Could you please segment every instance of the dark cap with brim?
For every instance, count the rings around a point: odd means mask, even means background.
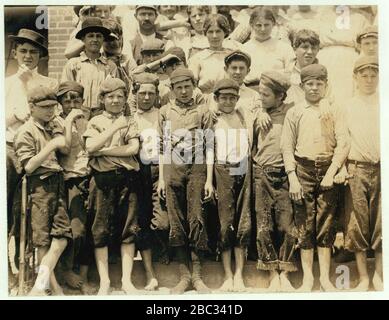
[[[142,8],[147,9],[151,9],[155,11],[157,13],[158,13],[157,6],[147,5],[138,5],[136,6],[135,7],[135,12],[136,12],[140,9]]]
[[[55,91],[47,87],[42,86],[38,86],[30,89],[27,94],[28,102],[40,107],[46,107],[50,106],[55,105],[58,103],[56,93]]]
[[[58,98],[62,96],[66,93],[72,91],[79,93],[82,98],[84,91],[84,87],[80,84],[78,82],[72,81],[61,82],[60,84],[57,91],[57,96]]]
[[[328,75],[326,67],[320,64],[311,64],[302,68],[300,75],[301,81],[303,83],[309,80],[316,79],[327,81]]]
[[[361,43],[361,40],[368,37],[373,37],[378,38],[378,30],[377,26],[373,25],[374,26],[369,26],[362,31],[357,35],[357,40],[356,38],[357,43]]]
[[[232,61],[237,58],[242,59],[247,63],[248,68],[250,68],[251,64],[251,56],[246,53],[242,51],[238,50],[234,51],[225,57],[225,60],[224,58],[225,65],[227,65]]]
[[[362,70],[366,68],[370,68],[379,69],[379,67],[378,58],[374,56],[363,56],[359,58],[356,61],[354,65],[354,70],[353,68],[354,73],[355,73]]]
[[[111,32],[108,28],[104,27],[101,19],[96,17],[88,17],[83,21],[81,30],[76,34],[76,38],[80,40],[88,33],[91,32],[98,32],[102,33],[105,39],[109,39]]]
[[[237,96],[239,95],[239,86],[237,82],[231,79],[223,79],[221,80],[220,80],[215,84],[213,92],[215,93],[213,94],[222,94],[220,93],[227,94],[231,94]]]
[[[47,41],[45,37],[39,33],[29,29],[20,29],[17,35],[10,35],[9,38],[14,41],[17,42],[28,42],[38,47],[42,52],[42,57],[47,56],[48,54],[48,46]]]
[[[170,80],[171,84],[174,84],[183,81],[187,80],[191,80],[194,81],[194,76],[193,72],[186,68],[182,67],[175,69],[170,76]]]
[[[280,72],[272,70],[268,71],[266,71],[261,74],[260,83],[268,87],[274,91],[285,92],[287,92],[291,85],[289,80],[286,75]]]
[[[111,92],[115,91],[119,89],[123,89],[127,95],[127,93],[128,93],[126,85],[121,79],[117,78],[106,78],[101,84],[99,90],[99,95],[104,95]]]

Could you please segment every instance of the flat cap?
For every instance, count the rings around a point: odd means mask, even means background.
[[[57,97],[60,97],[66,93],[70,91],[78,92],[82,97],[84,92],[84,87],[80,84],[78,82],[72,81],[67,81],[60,83],[60,84],[57,91]]]
[[[228,78],[217,81],[216,83],[213,90],[214,94],[222,94],[220,93],[228,94],[239,95],[239,86],[237,82],[231,79],[226,79]]]
[[[357,43],[360,43],[363,38],[371,37],[375,37],[378,38],[378,29],[376,25],[372,25],[367,27],[360,32],[358,34],[356,39]]]
[[[355,61],[354,68],[353,70],[354,72],[355,73],[368,67],[374,68],[378,69],[379,67],[378,58],[374,56],[363,56],[359,58]]]
[[[117,78],[106,78],[101,84],[99,90],[99,95],[104,95],[107,93],[109,93],[119,89],[123,89],[127,94],[127,89],[126,85],[121,79]]]
[[[182,81],[187,80],[191,79],[190,80],[194,81],[194,76],[193,72],[186,68],[182,67],[176,69],[171,73],[170,78],[171,84],[173,84]]]
[[[165,43],[162,40],[154,38],[155,39],[146,40],[141,46],[140,51],[141,53],[147,51],[159,51],[163,52],[165,47]]]
[[[251,59],[250,55],[240,50],[235,50],[237,51],[234,51],[225,57],[224,61],[227,66],[230,62],[231,61],[238,58],[246,61],[248,68],[251,66]]]
[[[156,13],[158,12],[157,7],[158,6],[148,5],[136,5],[135,7],[135,11],[136,13],[139,9],[143,8],[147,9],[151,9],[155,11]]]
[[[28,102],[41,107],[51,106],[57,104],[57,99],[56,92],[53,90],[47,87],[43,86],[37,86],[30,89],[27,94]]]
[[[307,81],[312,79],[316,79],[327,80],[328,75],[326,67],[320,64],[310,64],[302,69],[300,74],[301,82],[303,83]]]
[[[283,73],[272,70],[270,71],[266,71],[261,74],[260,83],[268,87],[274,91],[276,91],[287,92],[291,85],[291,84],[287,76]]]
[[[167,50],[166,50],[162,56],[163,57],[167,56],[167,55],[171,54],[175,56],[182,62],[186,65],[186,57],[184,52],[182,48],[178,47],[172,47]],[[169,63],[168,61],[167,63]]]
[[[145,72],[141,73],[134,75],[134,80],[133,78],[134,83],[139,84],[153,84],[157,86],[159,82],[159,79],[157,75],[156,75],[152,73]]]

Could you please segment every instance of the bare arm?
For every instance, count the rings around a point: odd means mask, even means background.
[[[127,145],[112,147],[108,148],[104,148],[99,151],[98,150],[98,155],[101,156],[108,156],[123,157],[127,157],[135,155],[139,152],[139,140],[136,138],[132,139],[131,139]]]

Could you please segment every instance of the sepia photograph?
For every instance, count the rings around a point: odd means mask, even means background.
[[[258,295],[290,293],[383,292],[384,278],[382,237],[379,71],[379,5],[273,5],[254,1],[245,5],[151,5],[147,4],[11,5],[3,5],[4,29],[4,162],[6,213],[7,261],[8,275],[8,297],[86,296],[90,297],[168,295],[173,298],[185,295]]]

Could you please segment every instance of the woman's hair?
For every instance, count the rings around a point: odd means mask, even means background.
[[[271,9],[263,7],[258,7],[254,9],[250,17],[249,24],[252,26],[256,20],[260,17],[262,17],[267,20],[269,20],[273,22],[273,24],[276,24],[276,20],[273,12]]]
[[[231,32],[230,26],[227,18],[224,16],[220,14],[213,14],[209,16],[208,16],[204,24],[204,34],[206,34],[209,28],[213,26],[217,26],[222,29],[225,35],[225,38],[228,37]]]

